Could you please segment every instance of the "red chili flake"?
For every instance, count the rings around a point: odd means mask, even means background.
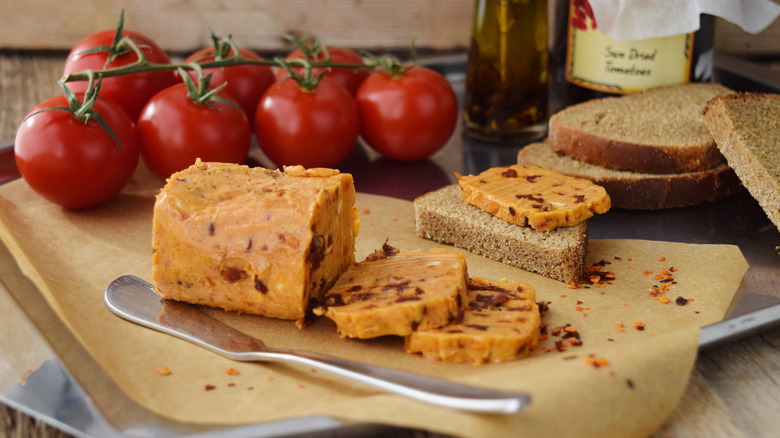
[[[170,375],[172,373],[169,367],[165,366],[159,366],[156,370],[159,375],[163,375],[164,376]]]
[[[233,382],[227,384],[229,385],[226,386],[230,387],[234,387],[235,385],[235,383],[231,383]]]
[[[206,384],[205,386],[205,390],[208,391],[210,391],[216,389],[216,386],[211,384]]]
[[[226,370],[226,373],[229,375],[238,375],[239,373],[238,369],[230,368]]]
[[[645,329],[645,324],[641,321],[636,321],[632,323],[632,326],[638,330],[641,331]]]
[[[675,304],[676,304],[679,306],[683,306],[687,304],[689,300],[681,296],[678,296],[675,300]]]
[[[609,362],[605,358],[601,357],[596,357],[592,354],[587,357],[583,360],[586,364],[591,365],[595,368],[599,368],[601,367],[608,366]]]
[[[632,389],[636,387],[635,386],[634,382],[630,379],[626,379],[626,383],[628,387]]]

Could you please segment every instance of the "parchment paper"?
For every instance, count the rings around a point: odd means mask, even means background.
[[[532,357],[513,362],[480,366],[443,363],[403,353],[401,339],[387,338],[365,341],[339,339],[331,322],[321,319],[301,331],[292,322],[206,309],[210,314],[261,339],[271,346],[305,349],[487,387],[529,391],[534,399],[526,410],[516,415],[487,415],[448,410],[389,394],[321,372],[290,365],[232,362],[183,341],[127,322],[113,315],[102,305],[104,288],[117,276],[128,274],[150,279],[151,226],[154,197],[162,184],[141,168],[125,191],[105,206],[82,211],[66,210],[43,200],[21,180],[0,187],[0,235],[24,273],[33,281],[52,308],[101,367],[130,398],[156,414],[187,423],[234,425],[324,415],[346,422],[369,422],[405,426],[462,436],[597,436],[601,437],[648,436],[661,425],[681,397],[696,356],[700,327],[723,319],[748,265],[736,246],[700,245],[630,240],[590,240],[588,263],[607,262],[603,270],[616,273],[611,283],[572,290],[562,283],[467,253],[470,275],[529,282],[536,288],[538,301],[548,302],[549,310],[542,315],[548,334]],[[415,237],[411,202],[359,193],[358,207],[363,225],[358,240],[358,261],[386,241],[401,249],[424,249],[440,245]],[[674,282],[664,294],[672,302],[662,303],[649,294],[650,287],[661,285],[654,275],[673,267]],[[555,328],[568,324],[580,333],[582,343],[559,352]],[[160,365],[170,368],[170,376],[157,373]],[[677,297],[686,298],[686,305],[674,304]],[[643,323],[643,331],[632,326],[635,321]],[[97,406],[110,415],[110,408]]]

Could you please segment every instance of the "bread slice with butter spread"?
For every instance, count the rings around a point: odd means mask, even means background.
[[[420,237],[462,248],[482,256],[567,283],[580,281],[584,270],[584,259],[587,247],[588,226],[586,221],[567,227],[560,227],[550,231],[542,232],[510,223],[472,205],[463,200],[458,185],[453,184],[425,194],[414,200],[416,234]]]

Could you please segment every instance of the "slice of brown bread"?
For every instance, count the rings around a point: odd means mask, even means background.
[[[741,183],[734,172],[729,166],[722,164],[706,171],[671,174],[653,174],[609,169],[583,162],[556,152],[545,141],[526,146],[518,152],[518,164],[533,165],[548,168],[566,175],[588,179],[605,188],[611,199],[613,208],[644,210],[656,210],[692,206],[720,199],[743,190]]]
[[[550,118],[548,140],[555,150],[579,160],[609,168],[649,173],[672,173],[704,171],[723,163],[723,158],[701,117],[701,111],[711,97],[732,93],[729,89],[718,84],[694,83],[652,89],[620,97],[612,97],[592,100],[563,109]]]
[[[583,273],[588,231],[586,221],[574,226],[557,228],[546,232],[536,231],[531,228],[512,224],[465,202],[462,198],[458,185],[450,185],[418,197],[414,202],[416,225],[416,233],[420,237],[455,246],[483,256],[564,282],[580,282]]]
[[[703,112],[703,117],[719,148],[746,188],[762,207],[771,221],[780,229],[780,95],[764,93],[740,93],[714,98],[709,102]]]

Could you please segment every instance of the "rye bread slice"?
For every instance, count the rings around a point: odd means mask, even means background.
[[[529,227],[512,224],[465,202],[462,198],[459,187],[456,183],[425,194],[415,199],[414,204],[416,223],[416,233],[420,237],[462,248],[476,254],[552,278],[567,283],[581,281],[583,275],[588,236],[587,220],[574,226],[562,227],[549,231],[536,231]]]
[[[640,210],[656,210],[692,206],[720,199],[743,190],[741,183],[734,172],[728,165],[722,164],[706,171],[671,174],[654,174],[610,169],[583,162],[556,152],[545,142],[538,142],[527,146],[520,150],[517,158],[519,164],[534,165],[551,169],[566,175],[588,179],[605,188],[611,199],[613,208]]]
[[[701,116],[701,112],[708,100],[716,96],[733,93],[730,89],[714,83],[693,83],[681,85],[656,88],[633,94],[592,100],[563,109],[550,118],[548,140],[553,149],[566,155],[588,163],[619,170],[664,174],[705,171],[725,162]]]
[[[717,143],[718,147],[751,195],[757,200],[775,226],[780,230],[780,95],[768,93],[740,93],[726,96],[719,96],[709,101],[702,114],[705,122]]]

